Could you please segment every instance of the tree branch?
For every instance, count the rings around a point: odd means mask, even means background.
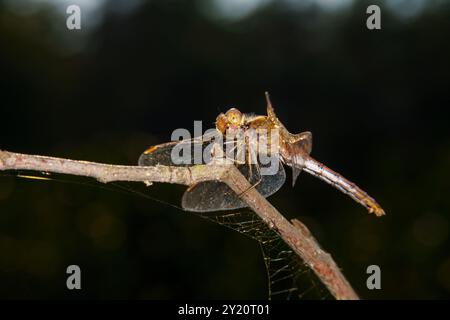
[[[272,229],[277,232],[280,236],[289,246],[315,273],[336,299],[358,299],[358,297],[330,255],[322,250],[320,246],[304,224],[295,219],[291,223],[282,215],[260,194],[250,184],[234,165],[200,165],[189,167],[156,166],[150,167],[114,165],[43,156],[21,154],[0,150],[0,171],[9,170],[25,170],[40,171],[92,177],[103,183],[114,181],[129,181],[158,182],[191,185],[202,181],[217,180],[225,183],[242,198],[251,209]]]

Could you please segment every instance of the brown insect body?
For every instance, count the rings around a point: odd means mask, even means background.
[[[292,183],[294,185],[299,174],[303,169],[313,175],[330,184],[367,208],[368,212],[375,213],[378,217],[385,214],[384,210],[379,206],[377,202],[355,184],[351,182],[338,173],[328,168],[310,156],[312,148],[312,134],[308,131],[295,134],[290,133],[279,120],[274,111],[268,94],[266,91],[267,111],[267,116],[248,114],[243,114],[238,110],[234,108],[228,110],[225,114],[221,113],[216,120],[216,127],[222,134],[226,134],[228,130],[243,129],[255,129],[257,133],[264,132],[269,135],[272,130],[278,130],[279,141],[278,142],[279,152],[281,161],[291,167],[293,176]],[[269,145],[271,140],[267,140]]]

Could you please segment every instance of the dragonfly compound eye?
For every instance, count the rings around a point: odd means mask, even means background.
[[[236,108],[232,108],[228,110],[225,115],[229,124],[229,125],[237,127],[241,125],[242,117],[242,113],[238,110]]]
[[[223,134],[225,134],[225,132],[227,128],[227,123],[228,121],[226,116],[224,115],[226,114],[221,113],[216,119],[215,125],[216,125],[217,130]]]

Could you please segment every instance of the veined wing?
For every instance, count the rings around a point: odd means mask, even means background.
[[[281,154],[284,162],[291,167],[292,171],[292,185],[294,186],[297,179],[303,167],[304,158],[310,154],[312,147],[312,135],[309,131],[296,134],[292,134],[288,137],[285,137],[286,140],[283,144],[281,150]]]
[[[192,186],[184,193],[182,200],[182,206],[186,211],[203,212],[207,212],[237,209],[247,207],[244,201],[227,185],[219,181],[205,181]],[[278,191],[284,183],[286,178],[284,169],[282,163],[278,162],[277,167],[272,174],[261,174],[262,168],[260,164],[236,164],[237,168],[259,193],[265,197],[267,197]]]
[[[172,141],[174,142],[169,142],[153,146],[148,149],[140,156],[138,161],[138,165],[143,166],[153,166],[158,165],[175,166],[173,165],[182,166],[189,166],[189,164],[175,164],[172,158],[172,152],[174,147],[178,144],[186,144],[186,146],[190,148],[193,141],[188,141],[184,142],[180,141]]]
[[[212,135],[205,135],[191,139],[168,142],[153,146],[142,153],[138,161],[138,165],[143,166],[165,165],[170,166],[190,166],[194,165],[196,160],[194,152],[198,151],[203,152],[204,149],[213,142]],[[203,164],[201,155],[200,155],[198,164]]]
[[[246,207],[246,205],[235,192],[230,189],[226,184],[219,181],[207,181],[190,186],[183,196],[182,201],[182,207],[188,211],[204,212],[236,209]],[[234,162],[237,168],[251,184],[265,197],[270,196],[281,188],[285,181],[285,171],[280,161],[276,160],[268,163],[264,165],[257,161],[251,162]],[[142,166],[167,165],[174,166],[190,166],[194,165],[193,161],[179,161],[180,159],[174,159],[174,154],[178,155],[180,150],[189,151],[193,152],[194,148],[199,148],[202,152],[211,145],[210,139],[205,139],[198,138],[190,140],[169,142],[154,146],[146,150],[140,157],[138,163]],[[174,152],[174,147],[179,149]]]
[[[138,165],[145,166],[163,165],[172,166],[190,166],[209,163],[214,157],[220,157],[223,152],[224,146],[235,143],[232,141],[222,141],[223,138],[219,132],[215,131],[204,134],[205,135],[191,139],[177,141],[173,141],[153,146],[144,151],[141,155],[138,161]]]

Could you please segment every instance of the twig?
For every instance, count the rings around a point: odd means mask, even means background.
[[[92,177],[103,183],[115,181],[128,181],[159,182],[190,185],[203,181],[216,180],[224,182],[234,191],[239,194],[246,203],[269,227],[277,232],[280,236],[301,258],[315,273],[336,299],[358,299],[357,295],[337,266],[330,254],[323,251],[317,242],[304,225],[300,221],[295,219],[292,224],[286,219],[262,196],[250,184],[234,165],[200,165],[189,167],[156,166],[150,167],[114,165],[42,156],[22,154],[0,150],[0,171],[9,170],[25,170],[40,171]]]

